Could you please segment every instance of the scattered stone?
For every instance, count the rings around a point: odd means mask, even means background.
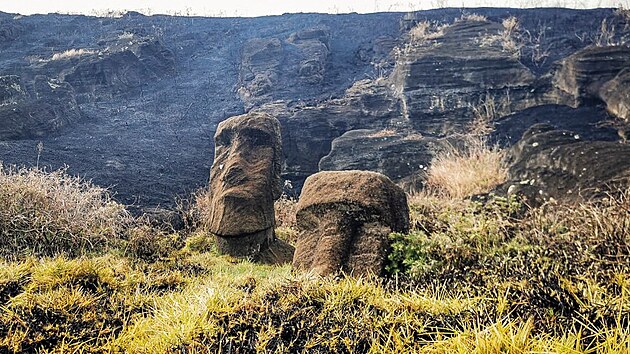
[[[325,171],[310,176],[305,182],[297,207],[297,225],[299,234],[293,263],[294,267],[314,272],[321,275],[327,275],[341,271],[356,275],[374,274],[382,275],[390,245],[388,235],[392,232],[407,232],[409,228],[409,212],[405,193],[388,178],[380,173],[364,171]]]

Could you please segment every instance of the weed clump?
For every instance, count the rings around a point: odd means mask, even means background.
[[[12,168],[3,168],[0,163],[0,256],[14,258],[26,254],[49,256],[63,254],[75,256],[103,249],[120,239],[132,218],[123,205],[113,201],[107,190],[96,186],[87,181],[68,175],[64,169],[48,173],[40,169]]]
[[[504,160],[505,152],[496,146],[489,146],[484,138],[475,136],[465,137],[465,141],[462,147],[450,145],[434,158],[427,173],[426,187],[433,193],[441,194],[449,198],[461,199],[474,194],[486,193],[499,184],[507,180],[508,168]]]

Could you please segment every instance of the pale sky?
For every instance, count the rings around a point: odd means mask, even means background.
[[[468,0],[314,0],[230,0],[182,0],[178,1],[168,0],[0,0],[0,11],[25,15],[37,13],[49,13],[54,12],[79,14],[104,14],[110,11],[121,12],[128,10],[133,10],[149,14],[167,14],[217,16],[251,16],[278,15],[284,13],[308,12],[339,13],[357,12],[361,13],[391,11],[408,11],[444,7],[544,7],[548,6],[578,8],[613,7],[621,6],[628,8],[630,4],[630,0]]]

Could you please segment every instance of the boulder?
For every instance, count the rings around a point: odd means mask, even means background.
[[[574,99],[573,106],[577,106],[585,99],[589,99],[598,98],[600,90],[604,84],[617,76],[621,70],[630,66],[630,47],[624,46],[593,46],[580,50],[561,61],[560,68],[555,72],[553,83],[559,89],[569,94]]]
[[[296,217],[299,234],[293,263],[294,267],[323,275],[332,274],[341,271],[356,275],[363,275],[371,273],[379,275],[383,272],[390,245],[388,235],[392,232],[407,232],[409,228],[409,212],[405,193],[388,178],[380,173],[361,171],[324,171],[311,176],[306,180],[299,199]]]
[[[540,196],[552,197],[556,199],[578,200],[578,199],[598,197],[610,191],[614,192],[628,183],[630,176],[630,145],[607,141],[584,141],[580,135],[570,131],[557,129],[553,126],[548,124],[536,124],[526,131],[521,140],[509,150],[508,157],[510,164],[508,182],[503,185],[504,189],[509,192],[524,190],[531,191]]]
[[[422,136],[421,134],[396,131],[391,129],[379,130],[360,129],[347,132],[333,140],[330,153],[322,158],[319,163],[319,170],[364,170],[382,173],[397,183],[409,181],[413,184],[409,187],[417,187],[424,179],[425,172],[433,159],[446,143],[444,139]]]
[[[218,247],[221,252],[238,257],[256,257],[274,242],[274,201],[280,197],[282,188],[280,176],[282,154],[279,122],[272,116],[261,113],[249,113],[249,114],[233,117],[220,123],[215,134],[215,156],[210,174],[209,203],[210,209],[205,222],[208,226],[210,232],[216,236]]]
[[[630,122],[630,67],[622,71],[613,79],[604,84],[599,91],[599,96],[606,104],[607,110],[613,115],[627,122]]]

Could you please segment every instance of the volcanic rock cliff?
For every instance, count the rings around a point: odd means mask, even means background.
[[[405,14],[397,13],[331,15],[298,14],[257,18],[218,18],[147,16],[132,12],[118,18],[59,15],[22,16],[0,13],[0,160],[5,164],[36,165],[52,169],[67,165],[70,171],[112,188],[120,200],[140,206],[171,205],[175,197],[184,195],[206,184],[213,155],[212,137],[219,121],[249,111],[263,111],[280,119],[284,155],[283,177],[299,187],[304,178],[321,170],[366,169],[381,172],[396,181],[415,184],[437,151],[456,140],[457,134],[470,132],[483,119],[495,127],[489,138],[507,146],[514,145],[533,124],[542,123],[581,136],[580,145],[591,140],[607,141],[606,153],[626,153],[614,145],[624,141],[628,115],[628,72],[630,53],[627,44],[628,15],[608,8],[583,11],[560,9],[444,9]],[[547,145],[539,152],[517,147],[528,154],[513,157],[519,166],[540,165],[559,150]],[[513,168],[513,182],[538,179]],[[581,147],[564,148],[570,155],[591,150]],[[625,176],[628,168],[623,165],[614,178]],[[533,139],[531,130],[522,141]],[[546,181],[540,187],[554,186]]]

